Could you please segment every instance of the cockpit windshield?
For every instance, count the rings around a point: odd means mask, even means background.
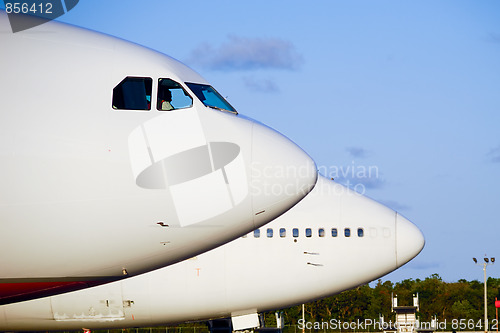
[[[237,113],[237,112],[217,91],[211,86],[202,84],[190,83],[186,82],[186,84],[205,106],[213,108],[220,110],[232,112]]]

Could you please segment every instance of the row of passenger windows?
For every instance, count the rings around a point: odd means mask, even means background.
[[[153,82],[152,78],[146,77],[125,77],[113,90],[112,108],[116,110],[151,110],[152,100],[152,90]],[[167,111],[188,108],[193,105],[193,99],[183,87],[177,82],[168,78],[159,78],[156,105],[156,109],[160,111]],[[237,112],[214,88],[208,85],[192,83],[185,83],[192,92],[205,106],[221,110]]]
[[[316,233],[318,237],[326,237],[326,230],[323,228],[319,228]],[[336,228],[331,228],[330,232],[332,237],[339,237],[339,230]],[[279,237],[283,238],[287,236],[287,232],[285,228],[279,228]],[[305,237],[313,237],[313,229],[309,228],[305,228]],[[351,233],[351,228],[344,228],[343,233],[344,237],[351,237],[352,231]],[[267,238],[272,238],[274,235],[274,230],[271,228],[267,228],[266,232]],[[296,238],[299,237],[300,233],[298,228],[292,228],[292,237]],[[364,237],[364,228],[357,228],[357,237]],[[261,237],[261,229],[256,229],[253,233],[254,237],[257,238]]]

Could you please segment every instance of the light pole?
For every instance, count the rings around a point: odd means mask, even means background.
[[[484,263],[478,263],[477,259],[474,256],[473,260],[476,265],[481,265],[483,266],[484,278],[484,332],[486,333],[488,332],[487,301],[487,278],[486,269],[487,265],[494,264],[495,260],[494,256],[490,258],[484,257]]]

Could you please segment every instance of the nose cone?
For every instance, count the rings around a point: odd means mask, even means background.
[[[251,174],[252,178],[251,190],[253,199],[254,221],[256,228],[287,211],[309,193],[317,182],[317,169],[315,163],[303,150],[290,140],[278,132],[261,124],[256,123],[253,127],[253,144]]]
[[[403,265],[420,253],[424,246],[425,242],[424,236],[420,230],[412,223],[401,215],[396,212],[396,254],[397,266],[399,267]]]

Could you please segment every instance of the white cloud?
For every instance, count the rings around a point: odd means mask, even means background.
[[[366,149],[359,147],[350,147],[346,148],[346,150],[352,157],[359,158],[363,158],[367,156],[368,152]]]
[[[491,162],[496,163],[500,163],[500,146],[499,146],[495,148],[490,150],[490,151],[487,155],[488,158]]]
[[[489,37],[490,41],[497,43],[500,43],[500,34],[496,33],[490,33]]]
[[[214,47],[209,44],[205,44],[201,45],[192,51],[189,62],[198,64],[208,69],[230,71],[265,69],[274,69],[295,70],[299,68],[303,62],[302,58],[296,51],[294,46],[291,42],[275,38],[249,38],[233,36],[228,36],[229,40],[218,47]]]
[[[267,79],[262,80],[256,79],[252,77],[243,77],[243,81],[246,87],[255,92],[272,93],[279,92],[279,88],[274,81]]]

